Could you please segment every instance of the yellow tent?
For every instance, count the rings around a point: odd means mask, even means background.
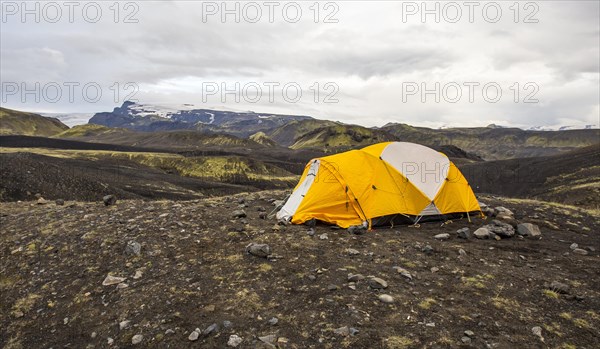
[[[354,225],[366,224],[370,225],[392,221],[395,217],[408,218],[414,223],[418,223],[423,217],[439,217],[459,213],[467,213],[480,210],[478,202],[467,181],[458,169],[445,155],[427,147],[413,143],[399,142],[387,142],[373,145],[359,150],[355,150],[311,160],[307,165],[297,186],[277,215],[278,219],[298,224],[314,219],[334,224],[344,228]]]

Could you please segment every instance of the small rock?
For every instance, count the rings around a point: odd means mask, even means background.
[[[47,200],[46,200],[42,197],[41,197],[37,200],[37,204],[39,205],[43,205],[47,204]]]
[[[366,278],[363,275],[359,274],[348,274],[348,281],[351,282],[357,282],[364,279]]]
[[[359,333],[359,330],[355,328],[351,327],[350,326],[349,331],[350,335],[353,336]]]
[[[190,341],[194,341],[198,340],[200,334],[200,330],[197,328],[189,334],[188,339]]]
[[[541,236],[541,232],[538,226],[530,223],[522,223],[517,225],[517,231],[519,235],[527,236],[532,237],[539,237]]]
[[[328,290],[330,291],[334,291],[339,289],[339,287],[337,285],[331,284],[329,285],[328,286]]]
[[[133,279],[139,279],[143,276],[143,272],[140,270],[136,270],[135,275],[134,273]]]
[[[407,270],[401,267],[397,266],[393,267],[393,269],[394,269],[400,274],[404,277],[410,280],[412,280],[413,277],[412,277],[411,273]]]
[[[470,239],[471,237],[470,229],[466,227],[458,230],[457,231],[457,236],[462,239]]]
[[[272,335],[261,336],[257,338],[260,340],[260,341],[269,345],[273,345],[277,340],[277,335],[271,334]]]
[[[361,253],[357,250],[352,248],[348,248],[346,251],[348,254],[349,255],[353,256],[354,255],[358,255]]]
[[[280,231],[282,228],[282,226],[278,224],[275,224],[272,228],[273,231]]]
[[[463,336],[462,338],[461,336],[461,342],[466,344],[470,344],[471,342],[471,338],[467,336]]]
[[[536,326],[532,328],[532,333],[538,337],[539,337],[542,342],[544,342],[544,337],[542,335],[542,328],[538,326]]]
[[[564,294],[568,294],[569,292],[569,287],[568,285],[557,281],[554,281],[549,284],[548,288],[558,293]]]
[[[570,245],[570,249],[573,250],[577,249],[579,246],[577,243],[573,243]]]
[[[477,238],[480,239],[487,239],[490,237],[490,233],[488,229],[484,227],[482,227],[478,229],[472,234]]]
[[[103,286],[108,286],[118,284],[126,280],[126,278],[122,277],[116,277],[108,274],[102,283]]]
[[[271,254],[271,249],[269,245],[265,244],[250,243],[250,244],[246,246],[246,252],[252,255],[265,258]]]
[[[243,210],[236,210],[232,212],[231,216],[234,218],[243,218],[247,217],[247,215],[245,211]]]
[[[469,337],[472,338],[476,335],[475,334],[474,332],[470,330],[466,330],[465,332],[464,330],[464,334]]]
[[[588,255],[588,251],[580,248],[577,248],[573,250],[574,255],[575,254],[584,255]]]
[[[132,345],[136,345],[142,342],[143,340],[143,335],[138,334],[133,336],[131,341]]]
[[[56,201],[55,199],[55,204],[59,206],[63,206],[65,203],[66,202],[62,199],[57,199]]]
[[[278,321],[279,321],[277,317],[274,317],[270,319],[269,318],[268,323],[272,326],[277,325]]]
[[[259,214],[259,218],[262,219],[266,219],[267,217],[267,213],[265,212],[260,212]]]
[[[467,255],[466,251],[463,249],[459,249],[459,251],[458,252],[460,257],[466,257]]]
[[[107,195],[103,197],[103,201],[105,205],[105,206],[109,206],[113,205],[117,202],[117,198],[113,195]]]
[[[426,323],[425,326],[428,327],[435,327],[435,323],[431,322],[430,323]]]
[[[499,206],[494,208],[494,209],[497,213],[498,214],[503,214],[507,215],[514,216],[514,213],[510,210],[502,206]]]
[[[114,344],[114,339],[110,337],[108,337],[107,340],[107,344],[110,346]]]
[[[315,230],[314,228],[310,228],[308,232],[307,231],[307,235],[312,236],[316,235],[315,234]]]
[[[172,329],[167,329],[165,332],[166,335],[174,334],[176,332]]]
[[[223,324],[223,328],[230,328],[232,326],[232,322],[227,320],[224,320],[222,324]]]
[[[384,289],[388,287],[388,283],[384,280],[380,278],[376,277],[373,277],[369,279],[369,286],[374,289]]]
[[[360,235],[364,234],[367,230],[367,227],[364,225],[354,225],[356,226],[351,226],[346,230],[351,234]]]
[[[234,334],[229,337],[227,344],[230,347],[236,347],[240,345],[242,343],[243,339],[237,335]]]
[[[384,294],[382,294],[378,296],[378,298],[381,302],[386,303],[392,303],[394,302],[394,298],[390,295]]]
[[[450,238],[450,234],[446,233],[441,233],[443,234],[438,234],[434,236],[435,239],[440,240],[448,240]]]
[[[321,240],[328,240],[328,236],[327,233],[324,233],[320,235],[319,238]]]
[[[437,267],[431,267],[430,271],[433,273],[435,273],[439,271],[439,268]]]
[[[510,237],[514,236],[515,232],[515,230],[513,226],[507,223],[503,222],[499,220],[493,220],[491,224],[485,226],[488,230],[488,231],[497,235],[501,237]]]
[[[336,335],[345,336],[343,337],[350,335],[350,331],[347,325],[342,327],[338,328],[334,330],[334,332]]]
[[[202,333],[205,336],[207,336],[213,332],[217,331],[218,329],[218,324],[214,323],[213,323],[205,329]]]
[[[421,251],[427,255],[431,255],[434,251],[432,247],[429,245],[425,245],[427,246],[423,247]]]
[[[125,250],[125,254],[130,255],[135,255],[139,256],[141,252],[141,244],[138,243],[138,242],[131,240],[133,241],[128,241]]]
[[[130,320],[124,320],[119,323],[119,328],[120,330],[124,330],[124,329],[128,328],[131,322]]]

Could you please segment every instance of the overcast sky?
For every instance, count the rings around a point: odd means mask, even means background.
[[[128,96],[140,103],[161,104],[192,104],[202,107],[304,115],[370,126],[381,126],[391,121],[431,127],[452,126],[482,126],[492,123],[519,127],[600,124],[600,10],[598,1],[554,1],[520,2],[516,7],[513,1],[481,2],[428,2],[424,9],[421,2],[370,1],[298,2],[229,2],[226,9],[234,11],[222,18],[225,8],[218,2],[175,1],[171,2],[79,2],[46,4],[30,2],[26,10],[20,2],[2,1],[1,60],[2,106],[29,111],[65,113],[89,113],[112,110]],[[96,98],[96,87],[102,90],[102,98]],[[302,96],[295,94],[298,87],[302,88]],[[237,92],[223,93],[223,88]]]

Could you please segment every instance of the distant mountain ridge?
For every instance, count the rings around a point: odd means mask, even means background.
[[[269,114],[271,113],[237,112],[196,108],[192,105],[186,104],[175,107],[170,107],[143,105],[132,102],[126,100],[121,107],[117,107],[111,112],[96,113],[89,121],[90,124],[96,124],[111,127],[117,127],[146,132],[180,130],[194,130],[208,132],[222,132],[246,138],[255,133],[284,125],[289,121],[313,119],[307,116]]]

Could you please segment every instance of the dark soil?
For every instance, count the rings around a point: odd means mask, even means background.
[[[121,200],[107,208],[100,202],[37,205],[31,202],[0,204],[0,346],[7,348],[131,348],[133,335],[144,335],[139,347],[166,348],[224,348],[231,334],[244,338],[240,348],[262,347],[257,337],[273,334],[283,348],[598,348],[600,340],[600,245],[600,221],[586,211],[541,203],[523,202],[488,197],[480,198],[491,206],[502,205],[514,211],[517,220],[540,225],[542,239],[516,238],[497,240],[457,239],[456,230],[468,226],[472,231],[488,222],[476,217],[471,224],[467,220],[380,229],[361,235],[349,235],[346,231],[318,225],[314,236],[307,235],[307,226],[289,226],[273,231],[274,219],[259,219],[260,210],[273,211],[272,199],[283,199],[284,192],[264,192],[178,202],[162,201]],[[372,290],[365,279],[349,288],[348,273],[378,276],[390,285],[383,291]],[[269,244],[274,258],[268,259],[246,254],[245,247],[252,242]],[[219,329],[193,342],[187,338],[195,328],[203,330],[215,322]],[[107,274],[126,278],[126,288],[101,285]],[[240,207],[239,197],[245,199],[246,222],[232,218],[232,212]],[[141,255],[125,254],[128,241],[141,243]],[[549,284],[555,280],[566,285],[566,293],[551,292]],[[333,331],[346,325],[359,331],[345,337]],[[413,274],[411,282],[392,267],[401,266]],[[589,255],[575,255],[569,247],[575,242]],[[382,292],[396,299],[388,305],[377,299]],[[451,233],[448,241],[434,240],[434,234]],[[536,325],[541,327],[543,340],[531,332]],[[131,325],[119,330],[119,323],[128,319]],[[467,330],[474,331],[471,340],[463,339]],[[432,254],[423,253],[425,245],[432,246]],[[275,316],[279,322],[274,326],[267,322]],[[348,254],[349,247],[358,251],[357,255]],[[231,327],[223,327],[223,321],[231,321]],[[459,258],[460,248],[467,253]]]
[[[67,159],[28,153],[7,153],[0,155],[0,201],[33,200],[35,194],[40,194],[46,199],[56,199],[90,201],[97,201],[105,195],[114,194],[123,199],[159,199],[188,200],[207,195],[222,195],[257,190],[253,186],[228,184],[181,176],[138,164],[132,161],[104,158],[93,161],[84,159]]]

